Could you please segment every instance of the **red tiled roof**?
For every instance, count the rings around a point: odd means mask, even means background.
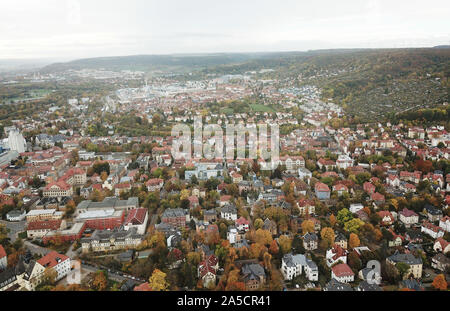
[[[42,229],[56,230],[60,228],[62,220],[58,219],[60,220],[51,220],[35,221],[28,223],[27,228],[27,230],[44,230]]]
[[[131,188],[131,184],[129,183],[123,183],[119,184],[116,184],[115,187],[117,189],[129,189]]]
[[[315,189],[316,191],[325,192],[330,192],[330,191],[329,187],[326,184],[319,182],[317,184],[316,182]]]
[[[406,208],[405,208],[399,213],[401,214],[405,217],[418,216],[415,212]]]
[[[340,246],[337,244],[335,244],[333,250],[332,248],[332,253],[334,254],[332,258],[334,259],[332,260],[337,260],[338,258],[346,256],[347,254],[346,250],[345,250]]]
[[[70,258],[62,254],[57,253],[56,251],[53,251],[48,254],[37,261],[39,264],[47,268],[52,268],[59,264],[60,263],[69,259]]]
[[[54,186],[56,186],[60,189],[63,190],[68,190],[72,187],[69,185],[64,181],[57,181],[59,182],[55,182],[51,183],[45,187],[45,190],[52,190],[50,189]]]
[[[134,225],[139,225],[144,223],[147,211],[147,209],[143,208],[137,208],[139,209],[134,209],[130,210],[130,211],[125,222],[125,224],[130,224],[130,223]]]
[[[377,192],[375,193],[373,193],[371,197],[373,201],[383,201],[385,200],[385,196]]]
[[[225,202],[231,200],[232,196],[230,195],[224,195],[220,197],[220,201],[223,202]]]
[[[345,185],[341,184],[336,184],[334,187],[335,191],[348,191],[348,189]]]
[[[234,222],[238,225],[243,225],[247,224],[248,226],[249,222],[249,221],[243,217],[241,217]]]
[[[450,243],[445,240],[441,237],[440,237],[436,239],[435,243],[438,242],[441,246],[442,250],[446,250],[445,249]],[[1,249],[0,248],[0,253],[1,253]],[[0,254],[0,259],[1,257],[1,256]]]
[[[149,179],[146,183],[147,186],[151,186],[160,185],[160,184],[165,182],[164,181],[163,179],[156,178],[152,178],[154,179]]]
[[[3,247],[4,246],[0,245],[0,259],[7,256],[6,252]]]
[[[337,276],[338,277],[353,276],[354,274],[351,268],[346,264],[342,263],[343,264],[339,264],[333,267],[332,268],[333,274]]]

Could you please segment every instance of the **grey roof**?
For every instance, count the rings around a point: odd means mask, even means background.
[[[215,215],[217,214],[215,209],[212,209],[208,210],[204,210],[204,215]]]
[[[237,214],[237,210],[235,206],[230,204],[227,205],[223,207],[222,206],[221,212],[224,213],[228,213]]]
[[[254,279],[258,279],[261,277],[265,277],[265,272],[263,267],[259,264],[247,264],[242,267],[242,272],[244,276],[245,281],[251,280]]]
[[[327,283],[324,289],[322,290],[327,291],[353,291],[353,289],[350,285],[343,283],[340,282],[334,279],[331,279],[331,281]]]
[[[435,255],[432,259],[435,261],[439,262],[444,265],[450,265],[450,259],[441,253],[439,253]]]
[[[181,217],[186,216],[188,212],[185,210],[180,208],[177,208],[173,209],[166,209],[162,215],[162,217],[168,217],[166,218],[173,217]]]
[[[395,263],[399,263],[400,262],[405,263],[411,265],[422,264],[422,259],[419,257],[415,257],[414,255],[410,254],[401,254],[397,252],[395,254],[387,258],[391,261]]]
[[[439,209],[434,206],[428,204],[424,206],[426,207],[425,208],[427,212],[428,213],[432,215],[441,215],[443,214],[442,210]]]
[[[418,281],[414,279],[408,279],[400,282],[401,286],[418,291],[423,291],[424,289],[421,282]]]
[[[362,281],[358,286],[358,290],[361,291],[383,291],[380,286],[379,286],[376,284],[370,284],[366,281]]]
[[[16,272],[14,268],[7,268],[7,269],[1,272],[0,273],[0,289],[10,284],[16,280],[17,279]]]
[[[117,257],[119,261],[124,262],[132,260],[134,252],[132,251],[134,250],[130,250],[123,252],[118,255]]]
[[[24,214],[24,211],[18,210],[13,210],[9,212],[8,211],[7,216],[12,217],[16,217],[20,216]]]
[[[131,228],[130,230],[126,231],[121,228],[117,228],[113,230],[95,230],[91,237],[82,238],[82,242],[88,242],[94,241],[107,242],[111,240],[111,239],[120,240],[125,240],[128,238],[142,238],[142,235],[137,234],[137,228]]]
[[[137,197],[132,197],[127,200],[120,200],[119,198],[115,197],[107,197],[101,202],[93,202],[90,200],[82,201],[79,205],[78,203],[77,209],[81,209],[102,208],[108,208],[108,207],[116,209],[133,206],[137,207],[139,206],[138,199]]]
[[[306,265],[312,270],[318,271],[318,267],[316,263],[313,261],[309,259],[306,259]]]
[[[298,265],[305,266],[306,264],[306,259],[305,255],[301,254],[294,255],[291,253],[290,253],[283,256],[283,260],[288,267],[294,267]]]
[[[343,235],[340,231],[339,233],[337,233],[335,240],[336,241],[347,241],[347,239],[344,234]]]
[[[128,280],[121,286],[120,290],[123,291],[132,291],[134,288],[138,283],[136,281],[132,280]]]
[[[313,241],[318,241],[318,237],[317,234],[313,233],[308,233],[303,236],[304,243],[305,242],[307,243]]]

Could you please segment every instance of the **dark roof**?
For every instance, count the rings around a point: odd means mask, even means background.
[[[401,254],[397,252],[395,254],[387,258],[391,261],[395,263],[399,263],[400,262],[405,263],[411,265],[422,264],[422,259],[419,257],[415,257],[414,255],[410,254]]]
[[[331,279],[331,281],[327,283],[324,289],[322,290],[327,291],[353,291],[353,289],[350,285],[343,283],[340,282],[334,279]]]
[[[265,272],[263,267],[259,264],[247,264],[242,267],[242,274],[244,275],[244,279],[247,283],[248,280],[257,279],[258,279],[259,281],[260,277],[265,277]]]
[[[358,290],[361,291],[382,291],[382,288],[376,284],[370,284],[366,281],[362,281],[358,286]]]
[[[418,281],[414,279],[408,279],[400,282],[400,285],[403,287],[411,289],[418,291],[423,291],[424,289],[421,282]]]

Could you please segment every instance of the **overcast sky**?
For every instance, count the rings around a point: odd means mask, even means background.
[[[425,1],[411,0],[316,0],[312,1],[292,0],[96,0],[0,0],[0,59],[45,58],[68,59],[103,56],[143,54],[277,51],[299,51],[313,49],[333,48],[418,47],[450,44],[450,0],[429,0]]]

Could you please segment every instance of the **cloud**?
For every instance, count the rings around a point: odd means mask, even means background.
[[[356,0],[337,1],[327,0],[308,1],[294,0],[273,1],[269,0],[234,0],[213,2],[205,0],[168,0],[164,1],[129,0],[125,1],[105,0],[90,1],[86,0],[1,0],[0,11],[4,13],[0,21],[0,58],[26,58],[110,56],[114,55],[252,51],[301,50],[320,48],[357,47],[387,47],[449,44],[450,14],[450,3],[441,0],[415,1],[399,0],[395,1],[379,0],[362,1]]]

